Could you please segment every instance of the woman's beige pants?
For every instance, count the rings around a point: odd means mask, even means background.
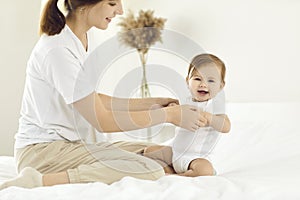
[[[80,142],[76,142],[56,141],[57,142],[34,144],[22,149],[17,149],[15,154],[18,172],[19,171],[26,167],[32,167],[44,174],[63,172],[66,171],[69,177],[70,183],[79,183],[94,182],[98,181],[110,184],[121,179],[126,176],[129,176],[142,179],[155,180],[164,175],[163,169],[159,164],[152,160],[141,155],[145,147],[154,144],[139,142],[121,142],[111,143],[103,142],[95,144],[84,144]]]

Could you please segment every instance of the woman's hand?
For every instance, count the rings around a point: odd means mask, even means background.
[[[175,103],[171,103],[167,105],[169,106],[167,107],[175,106],[179,105]]]
[[[199,127],[203,127],[207,126],[208,122],[205,116],[204,115],[203,111],[202,111],[196,108],[198,107],[187,105],[179,105],[175,106],[171,106],[164,108],[167,112],[167,121],[174,124],[174,125],[179,126],[186,129],[195,132]]]

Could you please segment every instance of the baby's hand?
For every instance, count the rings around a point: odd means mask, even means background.
[[[202,114],[206,120],[206,125],[204,126],[209,126],[212,119],[212,114],[208,112],[203,111]]]

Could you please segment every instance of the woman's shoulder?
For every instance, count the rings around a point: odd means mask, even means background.
[[[68,54],[69,55],[78,55],[77,49],[78,49],[75,43],[70,35],[63,29],[61,33],[51,36],[45,35],[47,34],[41,35],[41,36],[32,51],[30,57],[28,61],[28,65],[32,67],[32,66],[36,66],[36,65],[41,67],[45,62],[47,60],[53,60],[53,57],[56,57],[57,59],[62,58],[66,58]],[[75,56],[78,57],[80,56]]]
[[[64,29],[58,34],[50,36],[46,35],[45,34],[41,36],[36,46],[36,47],[38,50],[43,49],[44,52],[48,50],[59,48],[71,48],[74,46],[72,40],[73,39],[69,36],[68,36],[67,32]]]

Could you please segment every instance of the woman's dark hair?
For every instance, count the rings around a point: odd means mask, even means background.
[[[64,27],[66,22],[66,19],[64,15],[59,9],[57,5],[58,1],[59,0],[48,0],[47,4],[45,6],[41,16],[40,25],[40,34],[44,33],[48,35],[52,35],[59,34]],[[66,11],[67,9],[68,14],[71,14],[76,10],[81,7],[88,6],[96,4],[103,0],[64,0],[64,4]]]

